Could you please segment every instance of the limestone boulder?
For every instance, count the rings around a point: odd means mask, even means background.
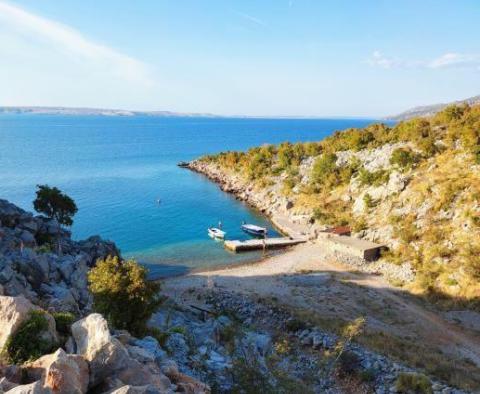
[[[44,387],[41,381],[38,381],[33,383],[24,385],[20,385],[15,387],[5,393],[12,394],[53,394],[53,392],[48,388]]]
[[[39,307],[35,306],[23,296],[14,297],[4,296],[0,296],[0,349],[3,348],[8,339],[19,327],[24,321],[28,319],[30,311],[37,310],[41,310]],[[58,337],[56,332],[55,319],[50,315],[45,312],[45,317],[48,322],[48,331],[43,334],[44,338],[54,343],[58,341]]]
[[[109,393],[110,394],[157,394],[161,393],[159,390],[154,387],[150,385],[140,386],[136,386],[126,385],[114,390]]]
[[[64,350],[60,348],[55,353],[44,356],[29,364],[25,368],[27,373],[32,380],[41,380],[45,388],[51,389],[55,394],[81,394],[87,391],[89,380],[89,371],[87,362],[81,356],[72,354],[67,354]]]
[[[90,368],[90,388],[99,383],[104,379],[127,367],[129,360],[128,352],[122,344],[115,338],[111,336],[107,322],[99,313],[94,313],[74,323],[71,328],[73,337],[76,344],[77,353],[85,358],[89,364]]]
[[[5,377],[1,377],[3,378],[0,378],[0,393],[6,392],[18,386],[18,384],[10,381]]]
[[[138,386],[149,385],[156,388],[159,392],[164,392],[171,387],[171,381],[162,373],[157,364],[152,362],[142,363],[134,359],[129,359],[126,368],[119,371],[116,375],[117,378],[125,384],[133,386]]]
[[[192,377],[180,372],[175,368],[169,368],[164,370],[167,376],[177,387],[179,392],[190,394],[209,394],[211,391],[209,386],[203,383]]]

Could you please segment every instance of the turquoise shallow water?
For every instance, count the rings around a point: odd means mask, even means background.
[[[272,143],[320,140],[334,131],[350,127],[362,127],[373,121],[362,119],[260,119],[117,117],[26,115],[0,115],[0,198],[7,199],[30,211],[36,184],[43,183],[57,186],[73,197],[79,208],[72,230],[74,238],[79,239],[96,233],[116,242],[125,256],[131,256],[148,265],[153,276],[175,275],[196,268],[203,268],[252,260],[259,256],[255,252],[235,255],[225,251],[220,243],[213,241],[207,236],[206,229],[221,220],[230,239],[246,238],[239,227],[242,220],[267,226],[274,232],[267,220],[256,212],[226,193],[221,192],[217,186],[201,175],[176,167],[177,162],[225,150],[241,150],[266,143]],[[160,197],[161,205],[155,202]]]

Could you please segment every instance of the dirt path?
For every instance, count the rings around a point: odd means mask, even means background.
[[[350,266],[337,261],[325,253],[321,245],[309,243],[295,247],[283,254],[271,257],[259,263],[207,272],[202,272],[183,277],[169,279],[164,282],[164,289],[169,295],[177,297],[192,292],[192,289],[215,288],[263,298],[268,297],[293,310],[302,310],[324,321],[350,321],[359,316],[366,316],[368,328],[373,332],[383,332],[399,340],[399,342],[413,344],[409,350],[413,359],[423,356],[416,354],[415,344],[420,344],[423,350],[438,355],[438,360],[445,359],[458,366],[467,359],[480,368],[480,338],[471,331],[444,319],[440,313],[435,313],[433,308],[426,308],[423,302],[393,286],[381,276],[359,272]]]

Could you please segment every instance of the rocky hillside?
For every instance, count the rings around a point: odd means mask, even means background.
[[[476,309],[480,309],[480,267],[478,246],[480,242],[480,106],[451,106],[429,119],[412,119],[391,127],[381,124],[338,132],[318,143],[268,145],[252,149],[247,152],[228,152],[202,158],[189,164],[191,169],[203,173],[220,183],[223,189],[232,192],[273,217],[284,217],[314,238],[322,228],[334,225],[351,225],[355,236],[387,244],[390,250],[375,267],[415,293],[427,296],[445,306],[463,305]]]
[[[476,105],[480,103],[480,95],[463,100],[460,100],[453,103],[447,103],[437,104],[422,106],[415,107],[408,110],[397,115],[392,116],[388,117],[388,121],[389,120],[401,121],[411,119],[417,117],[427,117],[432,116],[443,110],[447,107],[453,105],[460,105],[465,104],[472,105]]]
[[[30,214],[4,200],[0,200],[0,383],[0,393],[117,393],[186,393],[197,394],[213,392],[266,393],[317,392],[341,393],[392,392],[419,385],[434,393],[465,393],[435,378],[427,377],[421,371],[356,344],[353,340],[362,329],[364,322],[353,318],[340,333],[334,334],[312,324],[298,319],[289,311],[247,296],[237,295],[210,288],[191,288],[177,300],[168,299],[149,321],[149,335],[138,338],[123,330],[116,329],[101,315],[92,311],[92,299],[87,282],[87,274],[100,258],[120,254],[114,244],[94,237],[78,242],[71,240],[70,234],[55,221]]]
[[[40,216],[35,216],[4,200],[0,201],[0,393],[96,393],[205,393],[210,391],[208,386],[178,370],[177,365],[160,346],[157,340],[150,336],[138,339],[123,331],[113,330],[99,313],[91,313],[92,300],[87,281],[87,273],[97,260],[110,256],[119,256],[119,252],[114,243],[106,241],[96,236],[77,242],[70,239],[70,233],[59,225],[57,221]]]
[[[5,200],[0,200],[0,294],[11,296],[17,296],[22,295],[35,304],[58,311],[72,312],[78,314],[91,308],[91,297],[87,289],[87,274],[89,267],[93,266],[98,258],[103,258],[109,255],[118,256],[119,252],[114,243],[103,240],[97,236],[78,242],[72,240],[68,231],[61,227],[56,220],[34,215],[23,210]]]

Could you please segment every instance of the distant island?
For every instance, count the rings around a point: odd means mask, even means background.
[[[208,118],[221,117],[220,115],[205,113],[184,113],[169,111],[137,111],[117,109],[86,108],[80,107],[59,107],[37,106],[2,106],[0,109],[0,114],[34,114],[57,115],[90,116],[143,116],[166,117],[204,117]]]
[[[472,97],[462,100],[446,103],[435,104],[415,107],[396,115],[390,116],[386,118],[388,120],[399,121],[411,119],[417,117],[425,117],[434,115],[444,109],[448,106],[454,104],[464,104],[473,105],[480,104],[480,95]]]

